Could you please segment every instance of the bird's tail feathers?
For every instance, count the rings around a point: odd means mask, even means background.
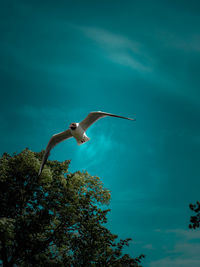
[[[77,144],[80,145],[90,140],[90,138],[85,135],[86,136],[82,136],[84,137],[80,140],[77,140]]]

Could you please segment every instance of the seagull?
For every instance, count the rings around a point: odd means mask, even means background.
[[[66,130],[60,133],[53,135],[49,141],[46,148],[42,161],[38,175],[39,177],[41,173],[50,153],[51,149],[59,143],[67,139],[74,137],[76,140],[78,145],[80,145],[90,140],[90,139],[86,134],[86,130],[94,123],[98,120],[102,118],[107,116],[114,117],[131,120],[135,121],[135,119],[125,117],[113,114],[100,111],[96,111],[94,112],[90,112],[85,119],[78,123],[74,122],[69,125],[69,129]]]

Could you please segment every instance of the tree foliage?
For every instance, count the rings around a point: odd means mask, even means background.
[[[192,211],[196,213],[195,214],[194,216],[191,216],[190,221],[191,223],[189,224],[189,228],[193,229],[191,228],[195,229],[200,227],[200,203],[198,200],[196,204],[190,204],[189,206]]]
[[[4,266],[96,266],[139,266],[143,254],[137,258],[133,258],[122,252],[124,246],[128,245],[129,239],[121,240],[117,243],[117,236],[111,233],[105,226],[107,220],[106,216],[109,210],[104,210],[99,207],[109,203],[110,196],[110,192],[104,188],[100,179],[95,176],[91,176],[86,172],[82,172],[68,173],[69,160],[61,163],[57,161],[48,161],[40,177],[37,175],[42,157],[42,152],[36,153],[26,149],[20,153],[13,156],[5,153],[0,160],[0,259]]]

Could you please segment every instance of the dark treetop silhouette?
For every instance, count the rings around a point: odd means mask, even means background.
[[[141,259],[143,255],[137,258],[133,258],[127,254],[122,253],[123,247],[127,245],[130,239],[121,240],[116,242],[117,236],[111,233],[106,227],[107,218],[106,217],[108,210],[101,209],[101,204],[108,204],[110,197],[110,192],[104,188],[102,183],[98,177],[91,176],[86,172],[68,173],[68,169],[69,161],[62,162],[52,161],[48,161],[40,177],[37,176],[43,153],[35,153],[26,149],[13,157],[6,153],[0,158],[0,261],[5,267],[10,266],[95,266],[133,266],[138,267]]]
[[[200,203],[198,200],[196,204],[190,204],[189,206],[192,211],[196,213],[195,214],[194,216],[191,216],[190,221],[191,223],[189,225],[190,230],[191,228],[195,229],[200,227]]]

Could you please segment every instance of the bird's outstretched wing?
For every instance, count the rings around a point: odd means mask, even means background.
[[[51,150],[54,146],[63,141],[67,139],[72,137],[72,135],[69,129],[65,131],[54,135],[52,136],[47,145],[44,156],[43,157],[42,161],[38,175],[39,177],[47,160]]]
[[[125,117],[117,115],[104,112],[98,111],[94,112],[90,112],[84,120],[83,120],[79,123],[82,128],[86,131],[94,122],[101,118],[108,116],[121,118],[131,120],[136,120],[134,119]]]

